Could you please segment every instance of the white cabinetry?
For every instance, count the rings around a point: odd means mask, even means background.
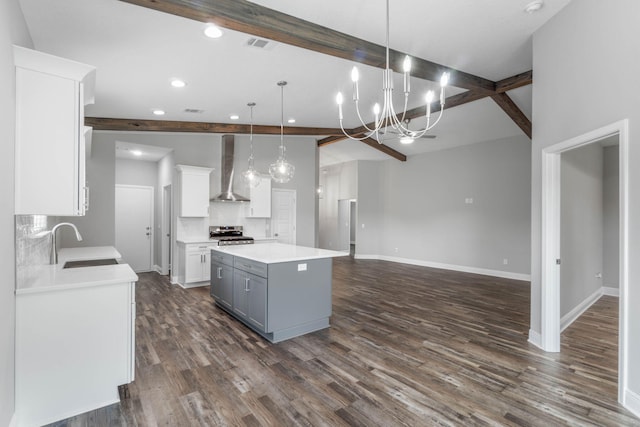
[[[180,191],[179,198],[179,217],[209,217],[209,175],[212,169],[207,168],[183,165],[176,165],[179,175],[179,187]]]
[[[178,277],[178,282],[183,288],[209,285],[211,267],[210,262],[210,252],[212,244],[196,243],[192,244],[188,243],[179,243],[178,248],[178,255],[180,258]]]
[[[135,351],[135,281],[103,285],[69,287],[61,286],[51,291],[17,294],[16,301],[16,412],[18,425],[44,425],[119,401],[118,386],[134,381]]]
[[[248,208],[247,217],[254,218],[271,218],[271,179],[268,177],[259,177],[260,181],[259,185],[255,187],[250,187],[250,202]]]
[[[94,103],[95,68],[90,66],[28,49],[14,46],[14,55],[16,70],[15,208],[15,214],[38,214],[62,216],[85,215],[88,199],[85,177],[85,144],[84,105]]]

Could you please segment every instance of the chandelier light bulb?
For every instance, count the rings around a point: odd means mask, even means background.
[[[341,92],[337,92],[339,93],[336,96],[336,103],[340,106],[342,105],[344,100],[343,101],[343,96]]]
[[[427,91],[425,99],[425,100],[427,104],[431,104],[433,102],[435,94],[434,93],[432,90]]]
[[[403,65],[403,70],[405,73],[409,73],[411,70],[411,58],[407,55],[404,60]]]
[[[359,72],[357,68],[357,67],[354,66],[352,69],[351,74],[351,79],[354,83],[358,82],[359,78]]]
[[[373,109],[374,115],[378,116],[380,113],[380,105],[377,103],[375,103]]]
[[[449,74],[450,73],[446,72],[442,74],[440,82],[441,87],[443,87],[443,88],[447,86],[449,81]]]

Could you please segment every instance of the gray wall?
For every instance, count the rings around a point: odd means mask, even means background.
[[[532,224],[531,330],[539,334],[541,330],[541,192],[542,174],[541,169],[542,149],[623,119],[629,119],[629,143],[628,162],[630,166],[628,173],[628,247],[629,253],[627,307],[640,307],[640,235],[640,168],[633,166],[640,164],[640,144],[639,137],[640,117],[637,96],[640,91],[640,58],[637,54],[640,29],[637,23],[640,12],[640,2],[633,0],[620,0],[613,2],[604,2],[597,0],[572,1],[534,35],[533,42],[535,81],[533,88]],[[631,362],[640,359],[640,310],[629,310],[627,357],[629,362],[627,388],[640,396],[640,365]],[[593,94],[597,92],[597,104],[607,108],[596,108],[594,102]],[[594,93],[594,81],[598,88]]]
[[[527,275],[529,271],[530,250],[530,141],[524,135],[495,141],[484,142],[447,150],[412,156],[404,163],[393,160],[385,161],[361,171],[363,162],[358,164],[358,221],[356,254],[361,255],[379,255],[423,262]],[[364,219],[368,217],[374,220],[371,227]],[[473,204],[464,203],[467,198],[473,198]],[[502,264],[505,258],[509,264]]]
[[[560,316],[564,316],[590,296],[601,288],[603,281],[595,276],[603,271],[603,148],[598,144],[591,144],[561,154],[561,237],[560,241],[561,257]]]
[[[128,185],[149,186],[155,189],[158,183],[158,163],[156,162],[122,159],[116,158],[115,165],[115,184]]]
[[[108,134],[95,132],[92,137],[92,146],[91,157],[87,160],[86,169],[87,182],[90,189],[90,208],[84,217],[62,217],[58,220],[74,223],[82,234],[83,240],[78,242],[73,231],[66,227],[59,230],[59,247],[115,246],[115,146],[109,143]]]
[[[604,215],[603,238],[604,249],[603,252],[603,287],[619,288],[619,157],[619,146],[604,147],[604,161],[603,202]]]
[[[15,348],[15,282],[14,217],[14,154],[15,120],[15,74],[12,45],[16,44],[26,47],[32,47],[32,42],[17,0],[0,1],[0,81],[4,82],[0,87],[0,115],[2,122],[0,129],[0,195],[3,201],[0,211],[0,269],[3,273],[3,279],[0,285],[0,425],[8,425],[13,416],[15,399],[14,390],[15,364],[14,356]]]

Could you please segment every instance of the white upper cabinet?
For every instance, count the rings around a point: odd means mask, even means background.
[[[180,192],[179,197],[179,217],[209,217],[209,184],[210,182],[209,175],[212,169],[207,168],[183,165],[177,165]]]
[[[39,214],[57,216],[76,216],[85,214],[88,201],[88,191],[85,180],[85,145],[84,106],[94,102],[95,68],[90,66],[14,45],[14,57],[16,69],[15,208],[15,214]]]
[[[252,218],[271,218],[271,181],[270,177],[260,177],[260,184],[256,187],[250,186],[250,202],[248,208],[247,215],[245,216]]]

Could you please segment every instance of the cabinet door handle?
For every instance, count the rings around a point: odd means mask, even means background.
[[[250,278],[245,278],[245,292],[249,292],[250,290],[249,284],[250,280]]]
[[[217,270],[217,277],[218,279],[222,279],[222,267],[218,267]]]
[[[85,212],[89,211],[90,197],[90,190],[88,186],[85,186],[84,189],[85,197],[84,204],[84,208]]]

